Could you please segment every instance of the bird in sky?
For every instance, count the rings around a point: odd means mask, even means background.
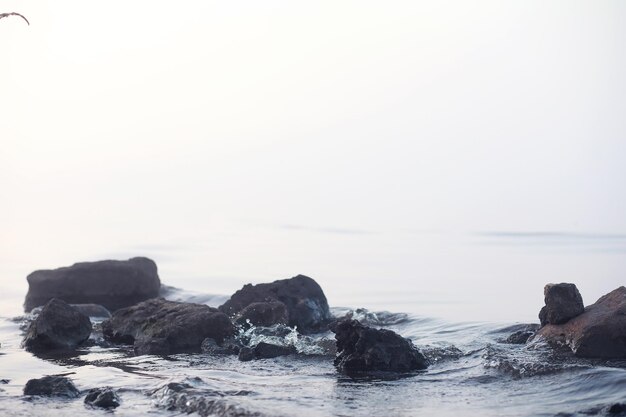
[[[18,13],[13,12],[9,13],[0,13],[0,19],[11,16],[18,16],[25,20],[28,25],[30,25],[30,24],[27,18]]]

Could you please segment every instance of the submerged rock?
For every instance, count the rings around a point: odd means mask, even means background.
[[[248,284],[238,291],[225,303],[219,309],[230,316],[234,316],[252,304],[259,302],[272,302],[279,301],[285,305],[288,315],[288,326],[296,326],[301,333],[312,333],[326,330],[326,327],[332,318],[326,298],[320,286],[312,279],[302,274],[289,279],[279,280],[273,282],[254,285]],[[276,320],[282,320],[281,316],[277,314]],[[266,323],[267,326],[276,323]]]
[[[133,344],[136,354],[158,354],[162,355],[186,352],[200,352],[203,340],[210,338],[221,344],[225,338],[234,334],[234,327],[229,318],[223,313],[207,305],[169,301],[162,299],[152,299],[133,306],[116,311],[111,318],[102,323],[103,334],[106,340],[118,343]]]
[[[286,305],[279,301],[270,301],[268,302],[255,302],[250,304],[241,311],[236,319],[236,323],[240,325],[245,325],[249,323],[255,326],[259,326],[268,327],[277,324],[289,324],[289,316]]]
[[[243,347],[239,352],[239,360],[244,361],[248,361],[256,359],[274,358],[276,357],[289,355],[298,353],[295,347],[291,345],[287,346],[272,344],[264,342],[259,342],[255,347]]]
[[[30,323],[23,344],[26,350],[31,351],[38,352],[57,349],[73,349],[88,339],[91,333],[92,327],[89,317],[82,313],[74,307],[59,299],[51,299],[43,308],[35,320]]]
[[[390,330],[366,327],[356,320],[345,319],[335,323],[331,330],[335,333],[337,345],[337,355],[334,362],[335,366],[342,372],[349,374],[354,373],[383,372],[405,372],[424,369],[428,366],[428,361],[412,343],[411,341]]]
[[[90,390],[87,395],[84,401],[89,406],[107,409],[117,408],[120,404],[120,400],[117,394],[110,388],[96,388]]]
[[[33,272],[27,277],[29,288],[24,305],[25,310],[29,311],[38,306],[43,305],[53,298],[58,298],[72,304],[99,304],[112,311],[158,296],[160,285],[156,264],[151,259],[139,257],[124,261],[109,260],[94,262],[77,263],[69,267],[65,267],[52,270],[41,270]]]
[[[544,288],[544,300],[546,305],[542,308],[539,314],[540,321],[542,326],[549,324],[563,324],[584,312],[584,306],[582,297],[574,283],[561,283],[559,284],[547,284]]]
[[[611,359],[621,359],[626,358],[626,287],[622,286],[600,298],[597,302],[587,307],[584,313],[561,325],[549,324],[541,328],[529,342],[547,341],[552,344],[569,346],[575,355],[579,357]]]
[[[23,391],[24,395],[32,396],[36,395],[41,396],[48,396],[74,398],[78,397],[80,393],[69,378],[61,376],[46,376],[42,378],[29,380],[26,384]]]

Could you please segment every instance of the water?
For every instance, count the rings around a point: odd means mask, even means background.
[[[81,398],[74,400],[29,399],[21,396],[26,380],[51,374],[68,374],[80,390],[108,386],[118,389],[123,404],[114,413],[119,416],[170,416],[196,412],[202,415],[237,416],[412,416],[419,415],[510,416],[601,415],[608,405],[626,401],[626,362],[581,360],[562,353],[500,343],[522,323],[535,322],[542,300],[542,285],[551,281],[576,281],[587,304],[623,283],[625,238],[620,235],[545,233],[528,234],[483,232],[453,235],[440,232],[397,232],[362,234],[337,231],[272,230],[238,235],[254,239],[242,239],[242,254],[214,258],[216,274],[207,274],[201,258],[208,253],[208,245],[164,246],[128,247],[106,257],[106,245],[92,243],[81,249],[51,248],[52,256],[40,252],[2,264],[3,292],[0,296],[0,377],[8,382],[0,384],[0,414],[14,416],[103,415],[103,411],[86,408]],[[355,380],[338,374],[332,364],[333,335],[328,333],[305,338],[290,330],[276,337],[247,334],[251,344],[264,340],[297,346],[299,355],[241,363],[237,358],[205,355],[134,356],[128,348],[94,346],[82,348],[72,357],[40,358],[21,349],[22,304],[26,289],[24,276],[33,269],[64,265],[78,260],[147,255],[156,258],[163,283],[184,288],[168,294],[169,298],[217,306],[244,283],[266,281],[303,273],[309,269],[325,291],[335,315],[351,314],[368,325],[389,328],[411,339],[433,363],[426,371],[397,377]],[[263,259],[271,259],[273,267],[259,268]],[[76,258],[60,263],[49,260],[55,253],[61,259]],[[285,257],[263,257],[284,251]],[[222,273],[230,263],[233,274]],[[270,249],[260,242],[274,241]],[[287,243],[301,241],[299,249]]]

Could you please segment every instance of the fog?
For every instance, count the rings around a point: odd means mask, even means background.
[[[25,276],[34,269],[57,267],[79,261],[147,255],[158,261],[163,282],[204,291],[230,293],[244,283],[290,277],[299,273],[311,275],[324,287],[331,304],[369,303],[396,310],[418,303],[446,304],[419,313],[493,318],[490,309],[512,306],[508,318],[536,316],[545,282],[576,281],[587,303],[624,283],[626,244],[626,4],[619,1],[401,1],[387,3],[365,1],[95,2],[61,1],[3,1],[0,11],[24,13],[31,25],[16,17],[0,19],[0,191],[0,285],[20,295],[25,293]]]

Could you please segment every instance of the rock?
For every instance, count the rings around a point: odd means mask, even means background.
[[[25,310],[29,311],[38,306],[46,304],[51,298],[58,298],[72,304],[99,304],[112,311],[158,296],[160,285],[156,264],[152,260],[145,258],[133,258],[126,261],[105,260],[107,261],[77,263],[71,266],[50,270],[41,270],[33,272],[27,277],[29,288],[24,305]]]
[[[626,403],[616,403],[607,408],[607,414],[612,415],[626,415]]]
[[[221,345],[217,343],[214,339],[210,338],[206,338],[201,345],[201,349],[202,353],[216,355],[234,355],[238,354],[240,350],[240,346],[235,343],[232,339],[228,339],[224,341]]]
[[[547,284],[544,288],[545,305],[541,310],[539,314],[540,321],[542,326],[549,324],[562,324],[584,312],[584,306],[582,298],[575,284],[564,283],[558,284]]]
[[[247,325],[248,321],[251,325],[258,326],[268,327],[276,324],[289,324],[289,316],[286,305],[279,301],[270,301],[268,302],[254,302],[242,309],[235,322],[240,325]]]
[[[107,409],[117,408],[120,404],[120,400],[118,396],[112,389],[107,387],[108,388],[99,388],[91,389],[88,393],[84,401],[89,406]]]
[[[220,345],[225,338],[234,334],[234,328],[228,317],[223,313],[207,305],[169,301],[162,299],[152,299],[130,307],[115,311],[111,318],[102,323],[103,334],[106,340],[117,343],[133,344],[136,354],[158,354],[162,355],[187,352],[200,352],[202,342],[207,338],[212,338]]]
[[[285,305],[288,313],[289,326],[296,326],[301,333],[312,333],[327,330],[327,326],[332,318],[326,298],[320,286],[312,278],[301,275],[289,279],[279,280],[273,282],[254,285],[248,284],[238,291],[225,303],[218,308],[229,316],[234,316],[253,303],[279,301]]]
[[[577,357],[609,359],[626,359],[626,287],[622,286],[600,298],[597,302],[585,308],[585,312],[561,325],[549,324],[541,328],[528,343],[534,343],[545,341],[551,344],[560,345],[567,345]]]
[[[350,319],[345,319],[336,323],[331,330],[335,333],[338,353],[334,362],[335,366],[342,372],[347,374],[377,372],[406,372],[424,369],[428,366],[428,361],[410,341],[392,331],[384,329],[376,329],[364,326],[360,322]]]
[[[512,344],[525,344],[528,340],[529,338],[533,336],[535,332],[533,331],[527,331],[521,330],[512,334],[506,338],[503,342],[503,343]]]
[[[82,313],[90,317],[97,318],[110,318],[111,314],[105,307],[97,304],[71,304],[71,306],[75,308]]]
[[[31,322],[27,331],[23,344],[26,350],[36,352],[59,349],[73,349],[88,339],[91,333],[92,327],[89,317],[79,311],[62,300],[56,299],[51,299],[43,308],[35,320]]]
[[[70,379],[62,376],[46,376],[39,379],[32,379],[27,382],[24,388],[24,395],[28,395],[51,396],[60,397],[75,398],[79,396],[79,392]]]
[[[272,344],[264,342],[259,342],[255,347],[243,347],[239,352],[239,360],[244,361],[248,361],[256,359],[274,358],[276,357],[289,355],[297,353],[295,346],[284,346]]]

